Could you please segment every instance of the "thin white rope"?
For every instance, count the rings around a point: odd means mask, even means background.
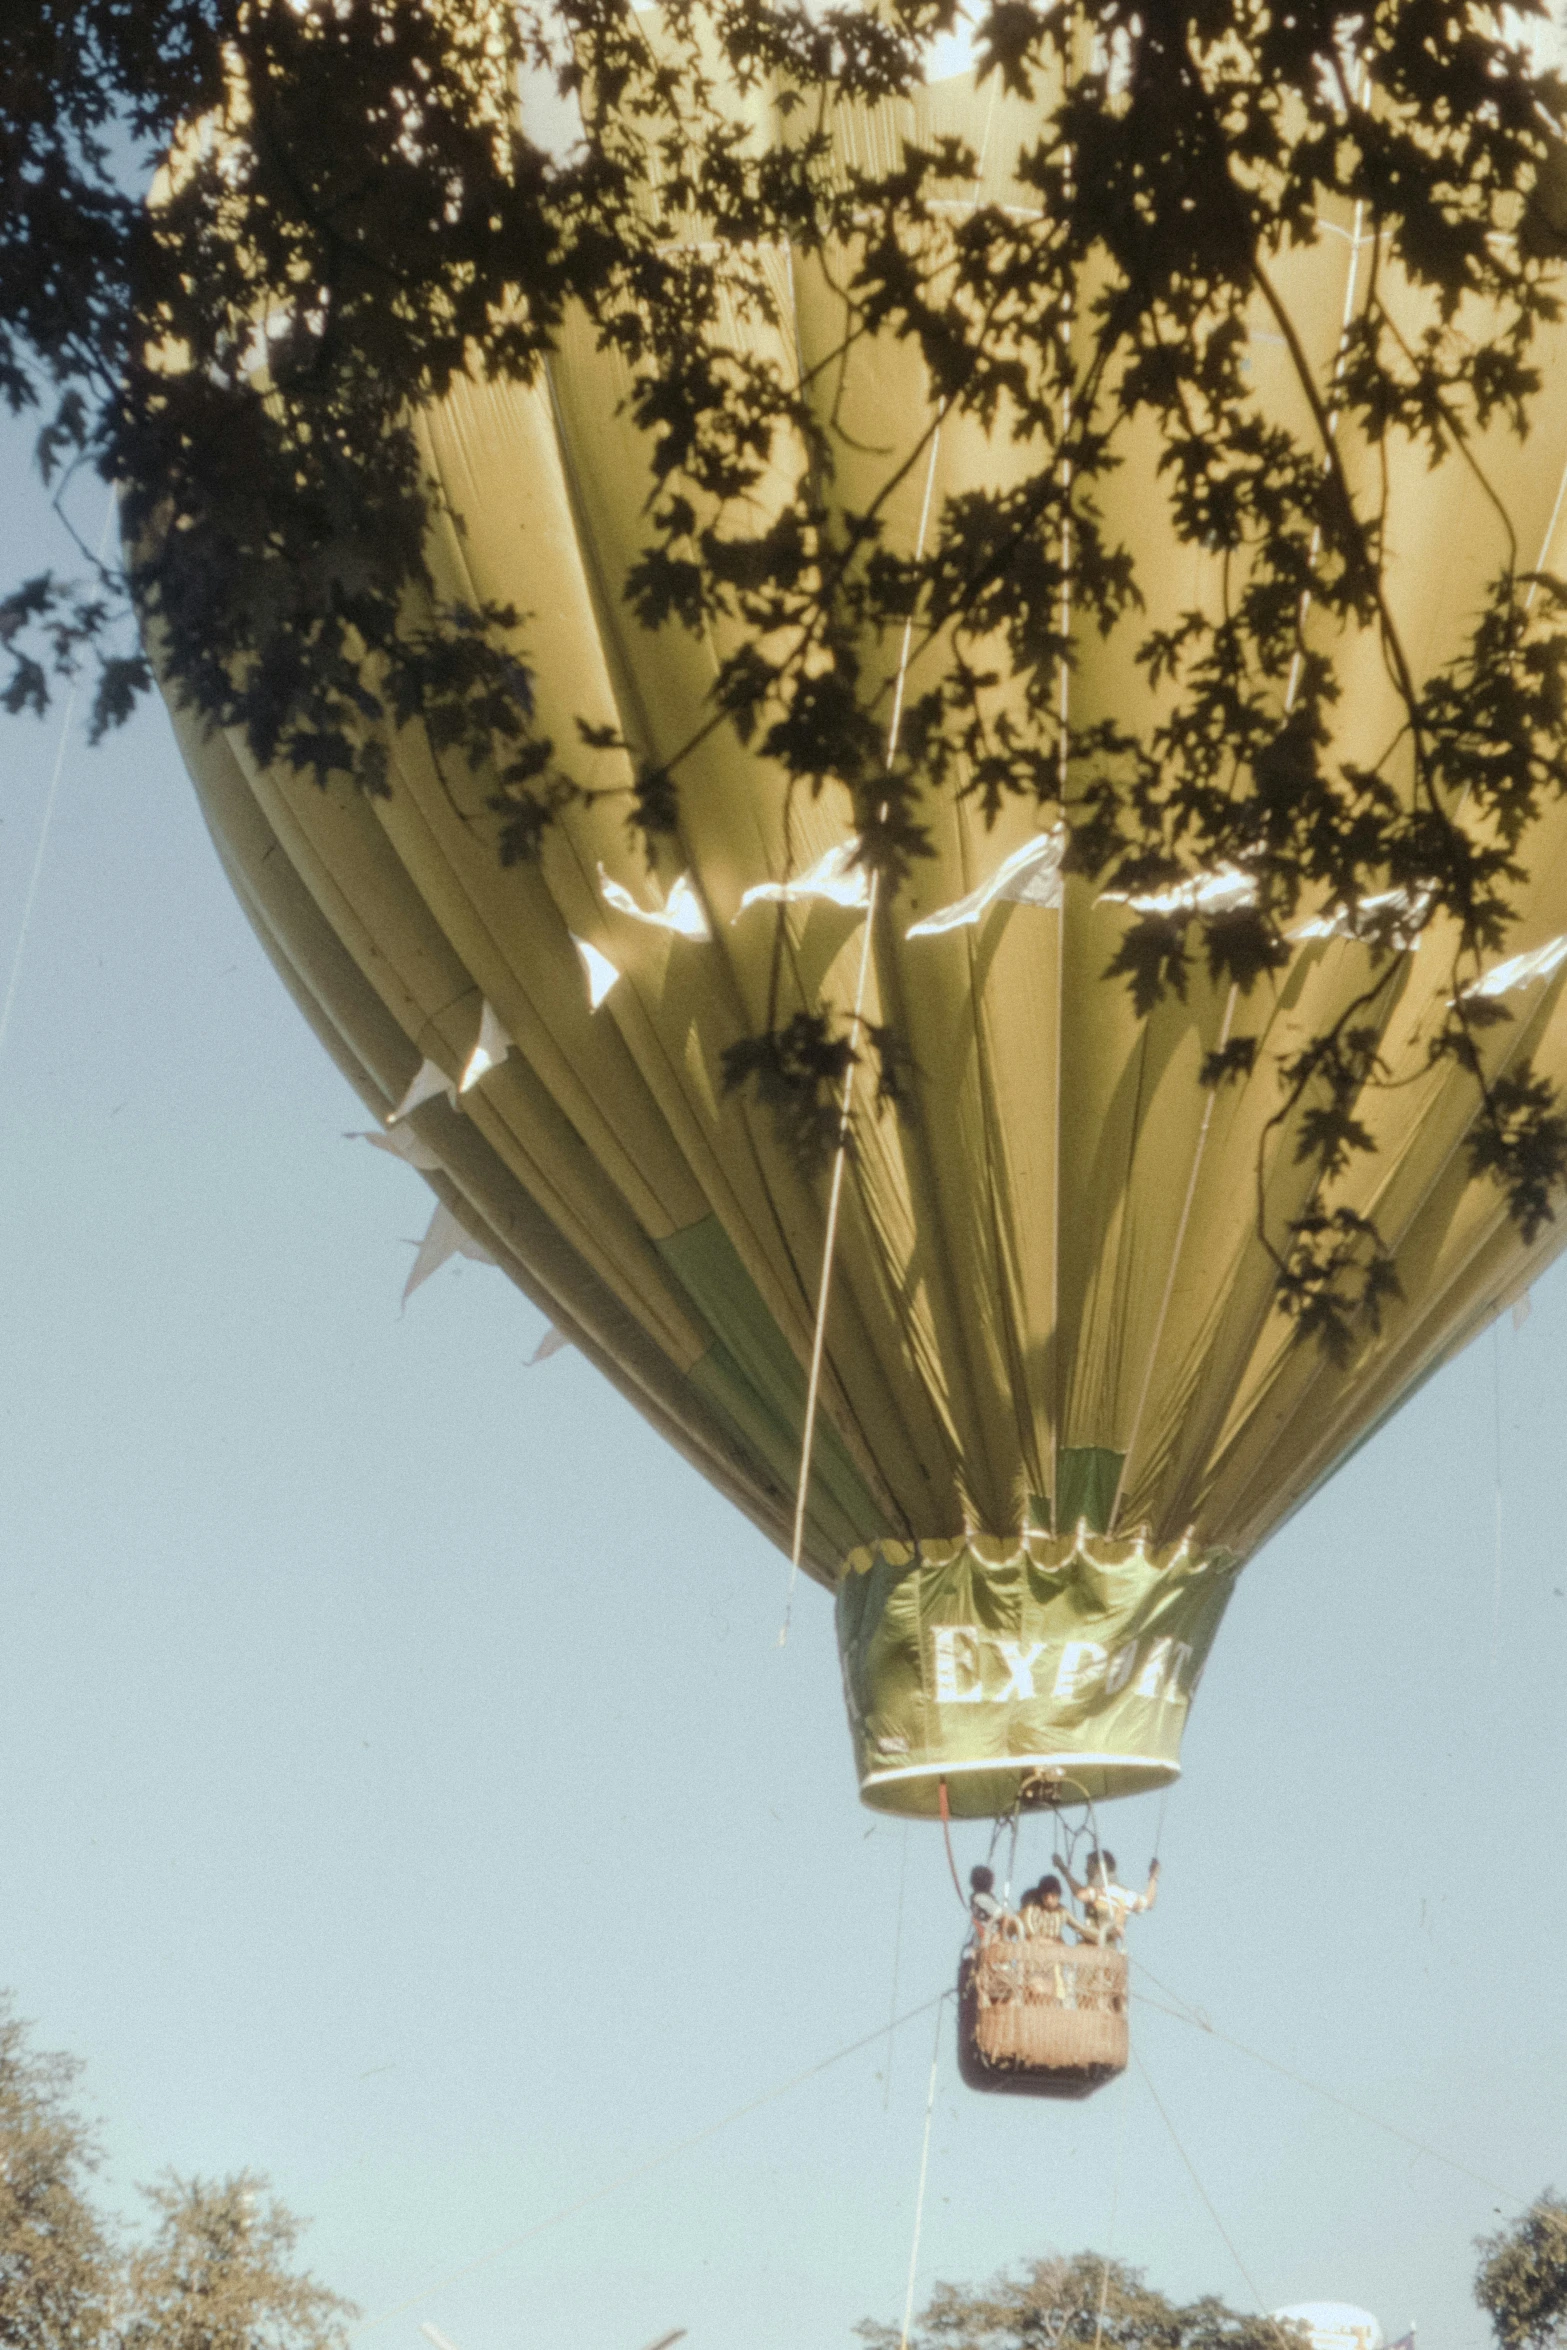
[[[928,2161],[939,2060],[941,2030],[946,1995],[938,2007],[925,2115],[915,2218],[899,2350],[908,2350],[911,2328],[928,2172]]]
[[[884,2090],[883,2101],[884,2111],[888,2109],[890,2097],[905,1898],[908,1850],[909,1822],[906,1817],[901,1823],[900,1858],[886,2055],[883,2068]]]
[[[1113,2254],[1124,2160],[1126,2117],[1126,2102],[1123,2098],[1119,2103],[1116,2138],[1116,2162],[1109,2224],[1102,2262],[1101,2286],[1097,2311],[1093,2350],[1100,2350],[1108,2295],[1109,2271]]]
[[[779,1648],[787,1644],[802,1554],[831,1283],[852,1112],[857,1055],[879,893],[880,872],[871,875],[849,1044],[850,1056],[845,1073],[838,1134],[831,1180],[810,1365],[785,1609],[778,1639]]]
[[[1184,2165],[1223,2242],[1253,2297],[1259,2312],[1267,2322],[1274,2323],[1282,2342],[1290,2340],[1272,2318],[1265,2301],[1187,2151],[1139,2053],[1133,2050],[1133,2060]]]
[[[1494,1670],[1499,1634],[1503,1573],[1503,1506],[1500,1320],[1498,1316],[1492,1320],[1493,1441],[1493,1593],[1488,1667]]]
[[[845,1075],[843,1100],[831,1185],[815,1323],[784,1615],[777,1645],[786,1646],[802,1555],[824,1344],[844,1172],[847,1159],[857,1049],[879,896],[880,870],[871,876],[850,1040],[851,1056]],[[909,612],[901,641],[884,766],[890,772],[896,755],[913,641],[914,613]],[[916,563],[922,558],[928,530],[946,402],[937,405],[914,553]],[[993,84],[975,175],[976,192],[971,204],[978,205],[997,102],[998,86]]]
[[[483,2267],[646,2176],[881,2039],[885,2027],[879,2027],[839,2049],[797,2075],[607,2181],[571,2203],[441,2277],[433,2279],[405,2299],[349,2329],[348,2339],[355,2340],[414,2308]],[[901,2026],[936,2007],[938,2016],[951,1991],[945,1989],[898,2019]]]
[[[1564,499],[1567,499],[1567,466],[1564,466],[1549,520],[1534,568],[1536,575],[1544,569],[1561,515]],[[1532,608],[1538,584],[1537,578],[1531,580],[1524,602],[1524,609],[1528,613]]]
[[[1333,2105],[1441,2165],[1501,2195],[1522,2209],[1530,2199],[1516,2189],[1477,2171],[1380,2116],[1358,2106],[1338,2092],[1219,2030],[1200,2009],[1153,1974],[1143,1959],[1131,1959],[1128,1964],[1178,2004],[1169,2008],[1135,1989],[1130,1995],[1137,2003],[1207,2034],[1210,2038],[1256,2062],[1282,2078]]]
[[[1217,1086],[1209,1088],[1162,1296],[1147,1355],[1143,1376],[1107,1522],[1113,1533],[1141,1429],[1198,1186],[1218,1096]],[[1228,1044],[1239,992],[1238,984],[1232,984],[1222,1022],[1218,1049],[1222,1055]]]
[[[48,844],[70,730],[74,717],[79,688],[73,681],[65,706],[33,864],[24,903],[3,1004],[0,1008],[0,1053],[3,1051],[16,997],[20,974]]]
[[[914,617],[912,611],[906,620],[901,645],[887,744],[885,766],[889,772],[895,757],[900,730],[907,673],[911,657]],[[938,409],[936,423],[932,435],[914,555],[916,563],[922,558],[928,530],[946,404],[944,399]]]
[[[73,676],[63,710],[41,825],[4,997],[0,1010],[0,1054],[3,1052],[17,994],[19,980],[52,827],[65,758],[80,691],[79,680]],[[110,525],[115,509],[115,498],[111,489],[95,557],[101,563],[106,548]]]
[[[847,1163],[858,1052],[880,892],[881,870],[875,869],[870,878],[841,1107],[831,1182],[815,1317],[785,1604],[777,1646],[786,1647],[802,1558],[827,1321],[844,1178]],[[889,772],[896,754],[913,633],[912,612],[903,632],[885,762]],[[940,411],[932,438],[914,559],[922,557],[930,515],[941,432]]]
[[[1072,339],[1074,312],[1070,292],[1062,293],[1061,341],[1067,381],[1061,398],[1059,428],[1063,453],[1058,479],[1064,497],[1060,540],[1061,592],[1058,609],[1062,651],[1057,689],[1057,789],[1061,821],[1065,823],[1070,775],[1071,669],[1068,655],[1072,610],[1070,566],[1072,552],[1071,503],[1073,476],[1069,445],[1073,411]],[[1052,1229],[1058,1240],[1062,1229],[1062,1152],[1061,1147],[1066,989],[1065,956],[1067,917],[1064,896],[1055,926],[1056,985],[1054,1047],[1052,1057],[1055,1148],[1050,1152],[1052,1191]],[[1059,1504],[1063,1416],[1062,1375],[1064,1350],[1057,1337],[1050,1346],[1051,1398],[1049,1490],[1052,1519]],[[1050,1250],[1051,1326],[1056,1333],[1061,1329],[1061,1249],[1057,1243]],[[1067,187],[1070,193],[1075,151],[1068,149],[1066,161]]]
[[[1358,283],[1359,260],[1362,244],[1372,242],[1363,236],[1364,202],[1357,202],[1354,212],[1339,342],[1335,358],[1333,382],[1336,387],[1342,375],[1345,345],[1352,318]],[[1284,706],[1287,714],[1293,711],[1303,667],[1303,653],[1298,648],[1293,657],[1287,683]],[[1312,598],[1309,589],[1302,594],[1297,615],[1297,630],[1303,630],[1311,608]],[[1321,525],[1315,527],[1310,542],[1308,560],[1314,561],[1321,544]],[[1335,407],[1329,413],[1327,424],[1329,438],[1336,440],[1340,411]],[[1323,471],[1329,470],[1329,459],[1324,456]]]

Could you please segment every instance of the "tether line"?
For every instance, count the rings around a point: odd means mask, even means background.
[[[1500,1625],[1503,1575],[1503,1428],[1502,1424],[1500,1316],[1492,1319],[1491,1330],[1494,1477],[1493,1508],[1493,1579],[1490,1642],[1488,1664],[1491,1670],[1495,1667]]]
[[[3,1052],[16,998],[23,960],[48,845],[70,734],[80,692],[79,678],[73,675],[63,711],[43,816],[4,998],[0,1008],[0,1052]],[[97,562],[102,562],[115,509],[115,496],[111,489],[96,553]]]
[[[1264,2298],[1238,2250],[1183,2144],[1172,2120],[1157,2092],[1141,2055],[1133,2050],[1133,2060],[1177,2151],[1238,2270],[1252,2295],[1260,2313],[1267,2319],[1269,2315]],[[1281,2341],[1287,2341],[1281,2328],[1277,2328]]]
[[[1126,2106],[1122,2099],[1118,2113],[1116,2165],[1105,2251],[1103,2255],[1100,2293],[1097,2307],[1093,2350],[1100,2350],[1107,2304],[1110,2266],[1112,2261],[1124,2162]]]
[[[1137,1991],[1131,1995],[1139,2003],[1194,2028],[1288,2080],[1444,2166],[1501,2195],[1520,2208],[1526,2207],[1531,2199],[1437,2149],[1407,2131],[1358,2106],[1335,2091],[1222,2032],[1172,1990],[1160,1982],[1140,1959],[1129,1962],[1178,2005],[1166,2008]]]
[[[401,2315],[519,2247],[669,2163],[743,2119],[792,2092],[849,2057],[885,2038],[889,2027],[884,2023],[791,2078],[652,2156],[445,2275],[435,2279],[381,2313],[348,2330],[353,2340]],[[942,2005],[949,1994],[945,1989],[896,2020],[899,2027]]]
[[[909,1822],[905,1819],[902,1823],[898,1888],[887,2038],[887,2051],[884,2066],[884,2111],[889,2107],[895,2024],[898,1996],[907,1866]]]
[[[829,1203],[817,1304],[785,1608],[778,1646],[787,1644],[793,1603],[801,1563],[827,1317],[845,1165],[847,1161],[857,1053],[880,888],[880,869],[871,874],[844,1089]],[[902,636],[884,764],[889,774],[895,761],[914,635],[915,615],[911,609]],[[914,553],[916,564],[923,558],[929,524],[946,403],[945,397],[937,405]],[[977,206],[996,108],[998,85],[993,84],[975,176]]]
[[[937,2003],[937,2014],[925,2115],[915,2217],[899,2350],[908,2350],[912,2320],[928,2173],[928,2162],[935,2095],[939,2064],[941,2030],[946,1992],[942,1993]]]
[[[835,1152],[818,1288],[785,1606],[777,1645],[786,1646],[802,1557],[826,1331],[844,1177],[848,1158],[858,1052],[882,876],[878,867],[871,872]],[[912,612],[903,632],[886,752],[886,767],[889,772],[896,756],[913,635]],[[941,430],[940,414],[932,438],[915,551],[916,562],[922,558],[932,502]]]
[[[802,1559],[805,1524],[836,1239],[848,1150],[860,1035],[881,875],[878,869],[871,874],[849,1043],[850,1053],[845,1072],[837,1141],[831,1180],[808,1383],[786,1599],[778,1646],[786,1645],[791,1624],[793,1600]]]

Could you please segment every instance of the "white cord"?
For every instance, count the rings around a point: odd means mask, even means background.
[[[778,1639],[780,1649],[787,1644],[803,1547],[820,1382],[844,1173],[847,1160],[857,1056],[880,891],[880,869],[871,873],[849,1044],[850,1048],[831,1183],[816,1311],[784,1615]],[[903,634],[887,743],[886,764],[889,771],[895,757],[912,643],[913,617],[911,613]],[[939,417],[932,439],[914,560],[922,557],[931,509],[941,429]]]
[[[908,2350],[912,2317],[928,2170],[928,2158],[939,2060],[941,2029],[945,2005],[945,1997],[938,2007],[924,2128],[915,2220],[899,2349]]]
[[[0,1052],[3,1052],[17,992],[21,968],[51,830],[67,746],[79,696],[79,681],[73,677],[63,712],[40,831],[0,1017]],[[102,562],[116,501],[111,490],[97,549],[97,561]]]
[[[901,1824],[900,1859],[893,1959],[886,2056],[883,2069],[884,2083],[884,2112],[889,2105],[896,2021],[907,1864],[909,1821],[905,1818]]]
[[[836,1237],[847,1157],[859,1041],[881,874],[877,870],[871,876],[850,1037],[850,1056],[845,1074],[838,1136],[831,1182],[808,1385],[785,1609],[777,1645],[787,1645],[793,1602],[803,1551],[804,1533]]]

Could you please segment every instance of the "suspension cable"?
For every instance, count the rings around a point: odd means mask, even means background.
[[[950,1812],[946,1781],[944,1777],[939,1781],[939,1807],[946,1854],[955,1892],[962,1907],[967,1911],[969,1904],[964,1894],[953,1851],[950,1833]]]
[[[1504,1507],[1502,1466],[1503,1456],[1500,1319],[1498,1314],[1491,1323],[1491,1347],[1493,1443],[1493,1556],[1492,1599],[1488,1669],[1495,1670],[1500,1624],[1503,1578],[1503,1529]]]
[[[883,2024],[715,2121],[669,2145],[632,2168],[619,2173],[574,2201],[441,2277],[430,2281],[410,2296],[349,2329],[349,2340],[355,2340],[414,2308],[483,2267],[646,2176],[882,2039],[888,2027]],[[951,1993],[947,1988],[896,2019],[900,2027],[937,2008],[939,2029],[940,2010]]]
[[[1522,2209],[1528,2205],[1530,2198],[1440,2151],[1411,2133],[1358,2106],[1335,2091],[1217,2029],[1203,2013],[1154,1976],[1141,1958],[1128,1963],[1178,2005],[1168,2008],[1136,1991],[1130,1995],[1138,2002],[1198,2030],[1307,2091],[1331,2103],[1440,2164],[1501,2195]]]
[[[1177,2151],[1195,2186],[1201,2199],[1264,2319],[1273,2323],[1286,2350],[1291,2350],[1290,2339],[1271,2317],[1261,2293],[1226,2227],[1154,2086],[1146,2065],[1139,2052],[1133,2050],[1133,2060]]]
[[[1119,2102],[1116,2137],[1116,2163],[1106,2244],[1102,2262],[1101,2284],[1096,2317],[1093,2350],[1100,2350],[1107,2302],[1110,2268],[1113,2252],[1124,2161],[1126,2118],[1126,2103],[1123,2098]]]
[[[924,2124],[916,2208],[899,2350],[908,2350],[912,2319],[928,2172],[928,2160],[940,2051],[941,2030],[947,1993],[943,1994],[938,2004]]]
[[[883,2106],[885,2112],[889,2107],[896,2020],[908,1852],[909,1823],[906,1818],[901,1824],[900,1857],[886,2054],[883,2069]]]
[[[854,1087],[865,1000],[880,895],[881,869],[871,871],[832,1174],[818,1288],[784,1615],[778,1639],[779,1648],[787,1645],[802,1556],[827,1321],[844,1176],[849,1153]],[[890,773],[896,756],[915,621],[910,613],[903,632],[884,765]],[[914,559],[922,559],[932,503],[945,402],[941,404],[932,436]]]
[[[881,879],[879,869],[872,872],[870,880],[838,1130],[830,1188],[810,1364],[785,1608],[778,1640],[779,1647],[787,1645],[794,1597],[802,1558],[814,1440],[836,1240],[845,1170],[847,1164],[859,1043]]]
[[[844,1171],[848,1154],[857,1047],[862,1026],[864,998],[879,898],[880,868],[872,871],[867,897],[865,924],[831,1186],[818,1293],[785,1608],[778,1646],[787,1645],[794,1596],[803,1554],[804,1528],[814,1446],[814,1433]],[[890,774],[896,758],[916,619],[911,609],[902,634],[885,755],[885,769]],[[936,406],[913,561],[922,560],[929,526],[946,405],[944,396]],[[976,170],[976,204],[984,171],[1000,85],[993,85]]]
[[[51,775],[4,998],[0,1005],[0,1050],[3,1050],[13,1011],[52,826],[70,735],[80,693],[80,679],[73,675],[63,709]],[[96,562],[102,564],[116,507],[116,495],[111,488],[96,551]]]

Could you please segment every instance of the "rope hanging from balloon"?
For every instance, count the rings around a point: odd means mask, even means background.
[[[918,2262],[928,2175],[928,2165],[935,2093],[938,2073],[942,2024],[948,1993],[944,1993],[938,2005],[925,2113],[915,2216],[899,2350],[908,2350],[912,2322]]]
[[[785,1605],[778,1646],[787,1645],[794,1596],[801,1564],[823,1355],[843,1179],[849,1149],[854,1082],[865,995],[879,899],[880,871],[873,870],[870,880],[840,1119],[832,1176],[817,1302]],[[889,773],[896,757],[914,629],[914,613],[909,612],[902,635],[884,765]],[[944,398],[937,405],[914,553],[915,563],[923,558],[930,518],[946,402]],[[975,203],[979,198],[996,110],[997,86],[993,84],[975,171]]]
[[[1046,1807],[1054,1838],[1064,1847],[1065,1866],[1074,1877],[1078,1874],[1078,1848],[1086,1839],[1091,1853],[1100,1849],[1100,1835],[1093,1799],[1078,1781],[1063,1779],[1053,1785]],[[1024,1812],[1031,1807],[1025,1794],[1018,1795],[1009,1807],[991,1819],[986,1861],[993,1866],[1003,1837],[1008,1838],[1008,1857],[1003,1890],[1006,1904],[1010,1907]],[[938,1781],[938,1809],[949,1873],[959,1905],[967,1912],[970,1905],[957,1864],[951,1834],[951,1812],[947,1784],[945,1777]],[[1155,1840],[1155,1859],[1163,1825],[1163,1805]]]
[[[1521,2210],[1529,2201],[1515,2186],[1510,2186],[1472,2168],[1420,2138],[1360,2106],[1325,2085],[1219,2030],[1204,2012],[1153,1974],[1141,1958],[1132,1958],[1128,1965],[1178,2004],[1169,2007],[1134,1989],[1130,1997],[1139,2004],[1199,2031],[1295,2085],[1320,2098],[1450,2170],[1503,2196]]]
[[[848,1151],[859,1043],[881,875],[874,870],[870,880],[855,1000],[849,1035],[850,1052],[844,1078],[842,1101],[832,1172],[812,1344],[785,1609],[777,1645],[787,1645],[794,1595],[803,1552],[805,1523],[836,1238]]]
[[[1492,1600],[1488,1668],[1494,1672],[1499,1636],[1503,1579],[1503,1522],[1504,1518],[1500,1316],[1492,1319],[1491,1339],[1493,1470],[1493,1555]]]
[[[4,1048],[14,1008],[25,953],[52,828],[69,739],[79,698],[80,678],[73,675],[63,709],[49,785],[4,997],[0,1004],[0,1051]],[[111,489],[93,559],[102,568],[116,507],[115,492]]]
[[[955,1859],[950,1835],[950,1809],[946,1781],[944,1777],[939,1781],[939,1808],[946,1855],[954,1889],[961,1907],[967,1912],[969,1904],[964,1894]]]
[[[802,1559],[827,1322],[844,1178],[849,1155],[854,1093],[865,1001],[880,894],[881,870],[873,869],[870,876],[839,1121],[835,1146],[814,1325],[784,1613],[777,1644],[787,1645],[795,1592]],[[912,613],[905,623],[896,677],[885,764],[890,771],[896,755],[914,627]],[[943,412],[939,410],[932,436],[914,560],[923,556],[932,502]]]
[[[894,1936],[886,2054],[883,2070],[883,2110],[889,2109],[896,2021],[907,1871],[909,1822],[905,1819],[901,1824],[899,1874]]]
[[[1126,2121],[1126,2101],[1119,2100],[1116,2136],[1116,2158],[1109,2218],[1102,2261],[1101,2283],[1096,2315],[1093,2350],[1101,2350],[1124,2164]]]
[[[592,2188],[577,2199],[439,2277],[429,2279],[414,2292],[371,2317],[352,2324],[346,2338],[353,2342],[465,2279],[481,2269],[658,2170],[881,2040],[887,2027],[880,2023],[874,2030],[841,2047],[808,2068]],[[936,2008],[939,2026],[941,2010],[951,1994],[950,1987],[905,2012],[896,2022],[900,2028]]]
[[[1177,2152],[1232,2259],[1251,2293],[1264,2323],[1272,2328],[1283,2350],[1288,2350],[1292,2337],[1271,2313],[1261,2292],[1218,2211],[1181,2139],[1173,2121],[1157,2091],[1141,2055],[1134,2049],[1133,2060]]]

